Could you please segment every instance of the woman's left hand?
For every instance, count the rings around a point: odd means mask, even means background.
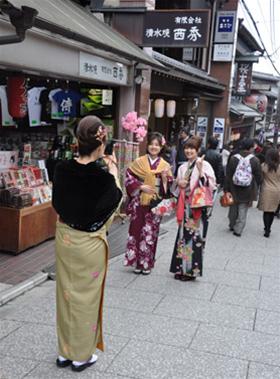
[[[204,159],[205,155],[201,156],[203,157],[197,159],[196,164],[197,168],[199,172],[200,176],[202,176],[203,166]]]

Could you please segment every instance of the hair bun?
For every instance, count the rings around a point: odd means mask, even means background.
[[[76,130],[76,136],[78,140],[78,145],[79,155],[84,156],[89,155],[99,147],[102,143],[105,144],[107,139],[107,133],[106,128],[102,122],[98,117],[94,116],[86,116],[80,121]]]

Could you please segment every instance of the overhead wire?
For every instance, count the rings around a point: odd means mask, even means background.
[[[274,0],[270,0],[270,19],[271,39],[272,51],[275,50],[276,46],[275,33],[275,21],[274,17],[275,13],[275,4]]]
[[[253,17],[251,12],[246,3],[245,0],[241,0],[245,8],[245,9],[249,16],[257,33],[259,39],[261,43],[262,47],[274,69],[280,77],[280,73],[275,65],[268,52],[262,38],[256,23]]]
[[[264,26],[266,29],[268,33],[269,35],[270,33],[270,31],[268,26],[267,25],[268,22],[266,22],[263,11],[260,1],[261,0],[257,0],[259,9],[260,11],[261,16],[262,14],[262,18],[263,20]],[[269,22],[270,24],[270,21]]]
[[[276,15],[275,8],[275,1],[273,0],[273,10],[274,18],[273,16],[274,30],[274,48],[276,48],[276,24],[275,13]],[[276,8],[278,9],[277,6],[276,4]],[[278,56],[278,53],[275,55]]]

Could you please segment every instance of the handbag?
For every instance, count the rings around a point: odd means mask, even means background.
[[[222,207],[228,207],[234,204],[234,200],[232,194],[229,192],[224,192],[222,196],[220,198],[220,203]]]
[[[213,206],[213,196],[212,191],[209,186],[200,186],[195,188],[192,194],[190,207],[192,208],[211,207]]]

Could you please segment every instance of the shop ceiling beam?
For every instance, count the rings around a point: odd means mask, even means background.
[[[101,43],[97,41],[93,41],[92,39],[71,31],[57,25],[55,25],[45,20],[39,19],[37,18],[35,21],[34,26],[40,29],[47,30],[53,33],[59,34],[66,38],[71,39],[84,44],[115,54],[123,56],[123,57],[133,61],[137,61],[137,58],[133,54],[122,52],[112,46],[109,46],[106,44]],[[154,64],[150,61],[144,61],[144,59],[138,59],[139,62],[144,63],[150,66],[159,67],[156,63]]]
[[[152,67],[161,67],[163,66],[130,41],[109,27],[85,10],[69,0],[47,0],[43,1],[35,0],[5,0],[5,3],[12,8],[21,9],[22,5],[28,6],[38,11],[38,15],[35,19],[34,26],[40,29],[55,33],[69,39],[101,50],[115,55],[129,59],[131,63],[140,62]],[[4,2],[4,0],[0,0],[0,4]]]
[[[11,23],[15,28],[16,34],[12,35],[0,36],[0,45],[12,44],[21,42],[25,39],[26,31],[34,26],[35,17],[37,16],[38,12],[34,9],[26,6],[22,6],[22,9],[11,8],[11,7],[0,1],[0,8],[3,13],[8,15]]]

